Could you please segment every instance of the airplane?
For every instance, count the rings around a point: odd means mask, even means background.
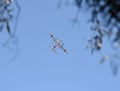
[[[68,54],[67,50],[64,48],[64,44],[61,42],[63,41],[56,38],[50,33],[49,34],[50,36],[54,42],[55,44],[50,48],[55,52],[56,52],[55,48],[57,47],[61,49],[67,54]]]

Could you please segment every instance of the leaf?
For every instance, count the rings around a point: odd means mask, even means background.
[[[3,29],[3,25],[1,25],[0,28],[0,33]]]
[[[6,25],[7,31],[10,35],[11,34],[10,27],[8,23],[8,21],[6,21]]]
[[[109,58],[106,54],[105,57],[104,55],[100,61],[100,64],[104,63],[105,61],[109,59]]]

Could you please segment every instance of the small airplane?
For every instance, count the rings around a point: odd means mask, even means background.
[[[55,44],[50,48],[55,52],[56,52],[55,48],[57,47],[61,49],[66,53],[68,54],[67,50],[63,47],[65,45],[61,42],[63,41],[56,38],[50,33],[49,34],[50,36],[54,42]]]

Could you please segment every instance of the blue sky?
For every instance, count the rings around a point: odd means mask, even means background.
[[[19,19],[16,35],[18,39],[19,47],[19,53],[17,57],[13,63],[8,61],[13,57],[14,53],[5,48],[0,47],[1,51],[0,66],[0,91],[120,91],[120,79],[119,74],[115,78],[112,74],[108,60],[102,65],[99,64],[99,60],[101,56],[110,51],[106,46],[103,49],[103,51],[97,52],[91,56],[90,51],[86,50],[87,40],[89,37],[90,33],[89,29],[89,25],[86,21],[89,15],[82,10],[79,20],[80,22],[79,26],[72,27],[70,20],[75,17],[76,11],[75,7],[71,6],[63,6],[58,11],[57,4],[58,0],[30,0],[32,1],[26,0],[18,0],[22,10]],[[54,34],[58,38],[63,38],[64,46],[68,50],[69,54],[62,53],[62,50],[57,49],[57,54],[51,51],[50,47],[53,43],[48,34],[50,33]]]

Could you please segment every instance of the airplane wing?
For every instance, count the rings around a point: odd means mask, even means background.
[[[51,46],[52,51],[56,52],[55,47],[56,49],[57,45],[52,45],[54,46]]]
[[[49,34],[51,38],[52,38],[55,43],[57,42],[57,40],[50,32]]]
[[[68,54],[67,50],[62,46],[65,44],[62,44],[60,48],[66,53]]]

